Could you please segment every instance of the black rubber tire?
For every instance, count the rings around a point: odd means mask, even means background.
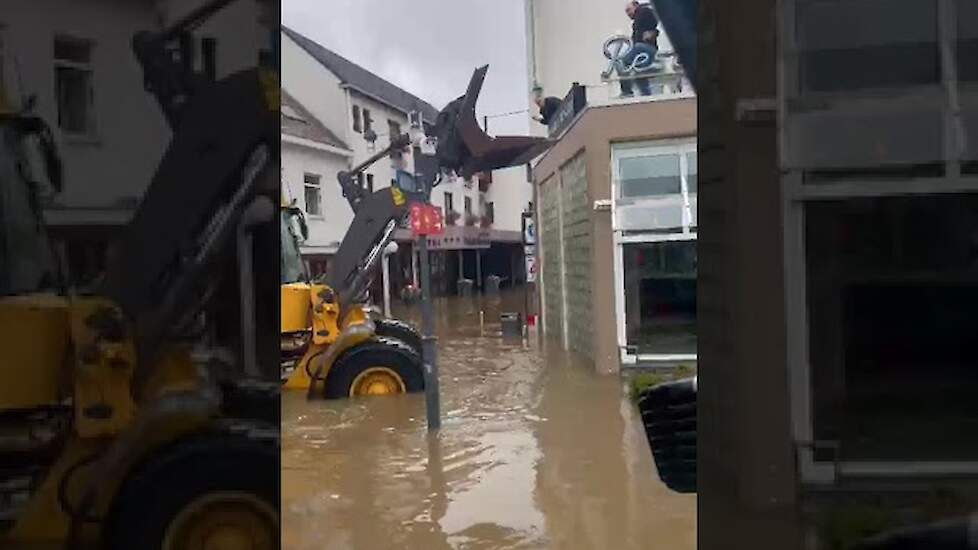
[[[409,345],[397,339],[381,336],[375,336],[370,340],[352,348],[340,355],[330,369],[324,384],[324,397],[328,399],[349,398],[352,384],[359,374],[370,367],[383,366],[389,368],[400,376],[408,393],[420,392],[424,390],[423,366],[420,356],[413,351]]]
[[[105,532],[106,547],[111,550],[160,550],[167,527],[180,510],[200,496],[213,491],[238,491],[252,494],[271,506],[276,514],[273,537],[273,546],[278,548],[280,524],[280,448],[277,437],[252,438],[245,433],[233,434],[216,433],[187,439],[156,452],[125,481],[113,502]],[[267,426],[266,433],[273,432],[275,428]]]
[[[693,379],[686,379],[659,384],[643,390],[638,399],[637,406],[641,415],[647,440],[651,449],[659,477],[668,488],[681,493],[695,493],[697,489],[697,388]]]
[[[398,319],[385,318],[374,320],[375,328],[375,333],[379,336],[393,338],[401,341],[407,344],[419,357],[423,357],[422,344],[422,337],[419,331],[408,323]]]

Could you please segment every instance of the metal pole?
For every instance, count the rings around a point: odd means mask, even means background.
[[[522,214],[522,236],[521,241],[523,244],[521,252],[521,256],[523,261],[524,279],[524,296],[523,333],[528,335],[529,297],[530,274],[527,268],[527,252],[526,229],[528,218],[527,211]]]
[[[461,289],[461,281],[465,280],[464,261],[464,249],[458,249],[458,271],[459,271],[457,284],[459,289]],[[461,292],[458,293],[461,295]]]
[[[422,303],[422,350],[424,366],[427,423],[429,431],[439,430],[441,424],[440,417],[440,395],[438,375],[436,338],[434,334],[434,316],[431,292],[429,249],[428,251],[427,235],[421,235],[419,239]]]
[[[414,287],[419,288],[418,259],[419,251],[413,249],[411,250],[412,272],[412,282]]]
[[[482,252],[480,249],[476,249],[476,287],[481,290],[483,286],[482,268],[481,263]]]
[[[383,292],[383,299],[384,313],[385,317],[391,317],[391,303],[390,280],[390,258],[391,256],[385,253],[382,262]]]

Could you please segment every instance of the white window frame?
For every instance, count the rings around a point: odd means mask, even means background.
[[[314,219],[324,219],[322,189],[322,176],[313,172],[309,172],[303,171],[303,209],[307,217]],[[309,189],[314,189],[319,202],[318,207],[319,213],[315,214],[311,213],[308,208],[306,190]],[[316,183],[312,184],[306,181],[309,176],[316,178]]]
[[[0,22],[0,96],[9,102],[13,102],[15,98],[11,97],[12,90],[7,89],[8,82],[7,81],[9,76],[7,68],[7,51],[8,47],[7,38],[7,27],[5,23]]]
[[[630,353],[628,349],[626,327],[624,269],[624,246],[630,244],[688,241],[696,241],[697,235],[691,208],[692,200],[688,191],[688,165],[687,154],[695,154],[697,150],[696,137],[612,144],[611,164],[612,228],[617,227],[617,214],[620,184],[619,172],[621,159],[641,157],[652,155],[678,155],[680,164],[680,194],[682,202],[682,227],[672,232],[648,232],[627,234],[619,230],[613,230],[613,242],[615,298],[615,305],[617,324],[617,338],[621,364],[625,365],[688,362],[696,362],[699,354],[650,354]],[[629,204],[675,201],[675,195],[630,199]]]
[[[94,57],[96,44],[94,40],[66,34],[56,34],[53,39],[52,46],[52,62],[56,73],[59,68],[74,69],[86,72],[89,80],[88,117],[85,131],[77,132],[64,129],[58,123],[58,128],[63,134],[74,138],[89,139],[96,139],[98,127],[96,114]],[[60,40],[83,44],[87,46],[89,54],[89,62],[76,62],[56,57],[53,51],[53,44]],[[60,119],[60,99],[57,95],[57,77],[54,81],[55,91],[55,106]]]
[[[938,18],[942,64],[942,85],[946,100],[944,115],[945,146],[944,151],[945,176],[941,177],[866,182],[841,179],[807,186],[800,170],[785,170],[781,178],[783,209],[786,346],[792,434],[795,445],[800,480],[803,484],[832,486],[843,476],[867,478],[888,478],[978,474],[978,461],[931,461],[871,460],[823,462],[814,460],[816,446],[837,447],[838,441],[814,442],[814,422],[807,303],[805,232],[805,205],[814,201],[862,197],[927,196],[949,193],[978,193],[978,177],[962,176],[960,170],[961,133],[958,95],[960,90],[955,72],[956,22],[953,0],[938,0]],[[792,146],[787,131],[788,97],[798,90],[797,46],[794,35],[794,10],[796,0],[785,0],[781,5],[781,52],[778,61],[778,118],[780,166],[790,166]],[[845,94],[833,94],[838,101],[846,102]],[[864,94],[857,92],[851,95],[857,98]]]

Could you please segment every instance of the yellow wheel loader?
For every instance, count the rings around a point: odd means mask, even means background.
[[[188,30],[231,2],[219,0],[200,8],[164,31],[136,35],[132,48],[143,68],[147,90],[157,99],[174,134],[138,210],[122,235],[101,281],[91,294],[72,290],[49,249],[39,198],[41,185],[32,176],[26,153],[39,142],[54,192],[60,187],[60,164],[45,122],[27,111],[0,114],[0,475],[0,548],[106,548],[113,550],[275,549],[279,547],[279,398],[276,282],[255,268],[255,256],[277,252],[275,196],[278,192],[278,82],[275,72],[251,68],[215,82],[193,71],[173,43],[191,44]]]
[[[332,291],[327,284],[310,282],[300,257],[299,243],[308,236],[302,210],[286,204],[283,199],[280,225],[282,253],[281,319],[283,380],[287,389],[311,389],[311,361],[330,356],[323,396],[333,398],[399,394],[422,391],[424,386],[421,358],[421,338],[413,327],[401,321],[376,315],[366,304],[353,304],[341,320],[338,306],[326,300]],[[336,355],[327,355],[330,350]]]
[[[467,178],[478,172],[525,164],[551,144],[546,139],[517,136],[490,137],[477,125],[475,107],[488,67],[476,69],[465,94],[449,104],[430,125],[414,117],[411,133],[391,137],[391,144],[352,169],[338,173],[339,184],[355,215],[323,281],[305,283],[297,242],[306,235],[300,210],[283,204],[282,221],[283,262],[282,311],[283,360],[288,363],[285,388],[306,389],[311,397],[319,393],[328,398],[393,394],[422,391],[425,382],[420,335],[409,324],[371,314],[364,298],[383,251],[409,212],[412,203],[426,203],[444,171],[453,171]],[[398,170],[391,186],[371,193],[365,190],[357,177],[377,161],[407,147],[414,147],[415,173]],[[286,272],[294,279],[285,279]]]

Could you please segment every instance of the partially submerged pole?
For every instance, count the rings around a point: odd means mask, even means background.
[[[422,348],[425,383],[426,411],[427,422],[429,431],[439,430],[441,424],[440,419],[440,403],[436,338],[434,334],[434,314],[431,294],[429,253],[427,239],[427,235],[422,235],[418,238],[420,257],[422,301]]]

